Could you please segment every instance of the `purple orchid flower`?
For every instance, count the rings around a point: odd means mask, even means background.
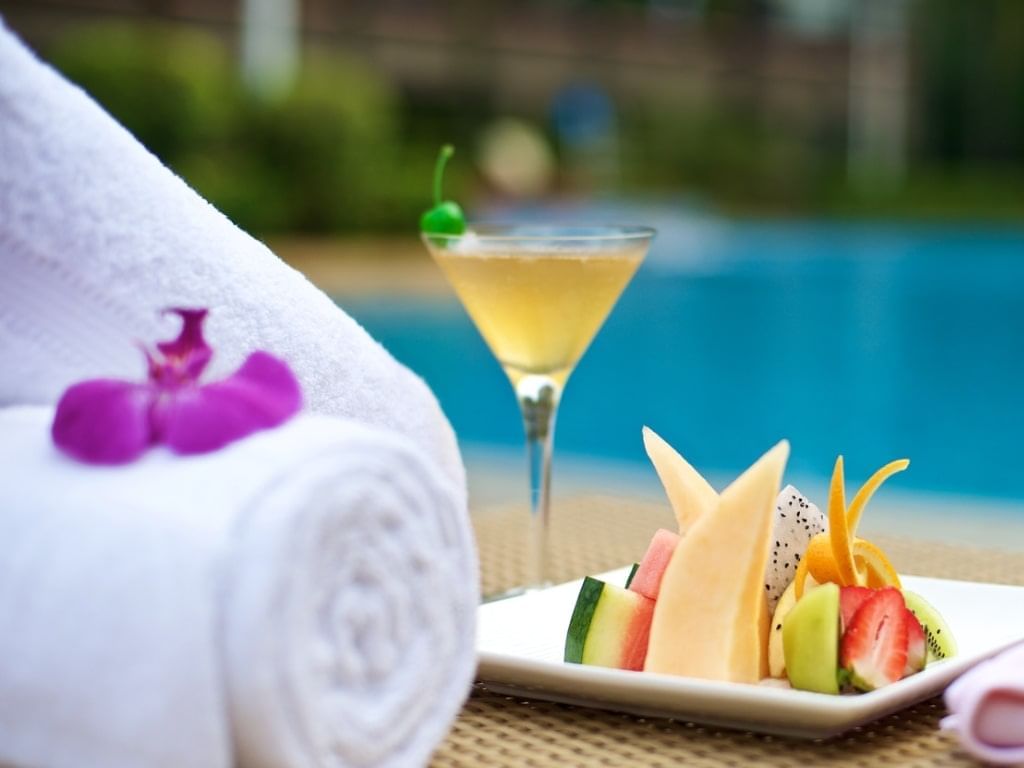
[[[167,309],[181,317],[184,326],[176,340],[157,343],[155,354],[143,348],[148,365],[148,381],[141,383],[108,379],[87,380],[70,386],[60,398],[51,431],[55,444],[66,453],[83,462],[95,464],[123,464],[135,459],[153,445],[162,444],[179,454],[197,454],[216,450],[256,431],[280,425],[300,410],[303,399],[298,381],[285,362],[261,350],[251,354],[236,372],[224,380],[202,385],[197,381],[214,354],[201,333],[207,309]]]

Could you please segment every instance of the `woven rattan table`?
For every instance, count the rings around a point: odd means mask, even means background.
[[[477,683],[447,738],[434,755],[433,766],[740,766],[769,764],[807,768],[825,765],[896,766],[972,765],[951,736],[938,730],[938,721],[946,713],[940,697],[825,741],[804,741],[506,696]],[[667,506],[605,497],[580,497],[556,502],[553,527],[553,579],[563,581],[614,568],[640,558],[655,527],[670,527],[674,521]],[[1024,553],[991,551],[901,539],[877,539],[903,573],[1009,584],[1024,584]],[[485,510],[474,514],[484,593],[493,593],[517,583],[524,574],[523,541],[519,533],[522,511],[511,507]]]

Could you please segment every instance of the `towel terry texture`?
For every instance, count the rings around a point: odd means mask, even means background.
[[[235,369],[252,349],[264,349],[286,360],[299,377],[309,409],[387,427],[412,437],[461,486],[465,477],[453,434],[428,387],[394,359],[326,296],[257,241],[240,230],[166,168],[88,96],[34,56],[0,21],[0,360],[0,405],[55,402],[64,388],[78,379],[98,377],[141,377],[146,369],[133,342],[173,337],[178,327],[173,319],[159,317],[159,309],[176,306],[211,308],[206,334],[216,352],[209,374],[217,377]]]
[[[308,415],[205,456],[181,458],[157,448],[131,466],[99,468],[78,464],[58,453],[49,440],[50,407],[0,409],[0,722],[0,765],[113,768],[226,768],[230,766],[413,766],[425,764],[464,700],[475,666],[473,646],[478,584],[471,532],[459,490],[407,437],[336,418]]]

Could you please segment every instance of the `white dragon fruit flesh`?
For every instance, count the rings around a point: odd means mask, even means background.
[[[804,554],[810,538],[828,529],[827,517],[792,485],[787,485],[777,496],[771,543],[771,551],[765,575],[765,587],[768,600],[769,615],[773,614],[779,598],[793,579],[800,560]]]

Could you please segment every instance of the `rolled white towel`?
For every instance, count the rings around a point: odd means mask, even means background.
[[[459,485],[465,478],[452,430],[424,382],[398,363],[325,295],[256,240],[239,229],[166,168],[88,96],[29,52],[0,22],[0,356],[0,405],[56,402],[61,392],[74,381],[102,376],[137,378],[145,369],[126,335],[145,341],[172,336],[176,323],[158,317],[158,309],[176,306],[211,308],[206,336],[217,351],[210,372],[214,378],[234,370],[252,349],[265,349],[288,361],[302,384],[307,406],[313,411],[352,418],[405,433],[433,456]]]
[[[396,434],[325,416],[299,416],[283,427],[253,436],[210,455],[182,458],[156,448],[134,464],[113,468],[81,465],[59,454],[48,439],[52,409],[23,407],[0,410],[0,764],[119,768],[254,766],[408,766],[425,764],[463,702],[474,670],[473,640],[478,583],[471,533],[461,493],[411,441]]]

